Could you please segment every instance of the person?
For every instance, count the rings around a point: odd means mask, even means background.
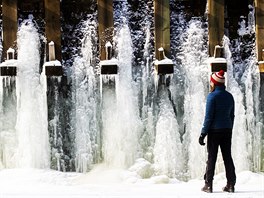
[[[223,187],[223,191],[230,192],[234,192],[235,190],[234,185],[235,187],[236,179],[235,168],[232,157],[231,152],[232,130],[234,122],[234,107],[235,109],[234,100],[232,94],[225,90],[225,82],[224,71],[220,69],[220,71],[212,74],[210,80],[210,84],[211,92],[208,94],[206,104],[206,109],[204,121],[200,136],[199,137],[199,145],[205,145],[204,140],[207,135],[207,146],[208,158],[206,168],[206,172],[204,176],[205,184],[201,190],[209,193],[213,192],[213,181],[215,168],[215,164],[217,159],[217,156],[219,145],[221,150],[225,168],[226,173],[227,183],[225,187]]]

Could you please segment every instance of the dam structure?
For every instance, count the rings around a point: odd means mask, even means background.
[[[229,0],[155,0],[139,1],[117,0],[78,1],[64,0],[1,0],[1,21],[0,26],[2,33],[0,45],[0,169],[25,168],[52,169],[65,172],[90,172],[96,165],[103,164],[109,168],[118,168],[128,170],[132,167],[142,166],[141,177],[146,178],[161,175],[185,181],[203,177],[207,153],[206,148],[199,145],[198,140],[203,123],[206,101],[209,90],[210,75],[223,69],[225,73],[227,90],[233,94],[235,101],[235,120],[233,132],[232,153],[237,172],[246,170],[257,172],[264,172],[264,130],[263,126],[264,98],[264,0]],[[224,172],[224,161],[219,157],[216,166],[216,173]]]

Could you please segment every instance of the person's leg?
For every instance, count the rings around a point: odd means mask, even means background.
[[[224,133],[223,132],[223,137],[221,142],[220,145],[221,150],[224,162],[226,173],[227,182],[227,186],[223,188],[224,191],[233,192],[234,192],[234,186],[236,182],[235,166],[234,165],[231,153],[232,131]]]
[[[206,169],[205,180],[208,182],[212,182],[213,180],[215,168],[215,162],[216,164],[218,150],[219,142],[217,136],[217,134],[208,134],[207,144],[208,156],[207,165]]]
[[[217,134],[208,134],[207,141],[208,161],[207,159],[207,161],[206,172],[204,176],[205,181],[205,185],[202,189],[203,191],[208,192],[212,192],[212,184],[214,176],[215,166],[215,162],[216,164],[218,150],[219,142],[217,136]]]

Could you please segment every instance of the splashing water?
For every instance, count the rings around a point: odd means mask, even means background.
[[[155,118],[153,109],[152,98],[153,98],[152,94],[153,90],[152,90],[154,86],[152,85],[153,79],[153,75],[151,61],[151,56],[150,52],[151,48],[151,37],[150,24],[147,23],[145,27],[146,37],[144,47],[144,56],[145,60],[141,67],[142,71],[142,108],[141,115],[143,123],[144,129],[143,133],[140,139],[140,144],[143,150],[143,154],[144,158],[151,162],[153,161],[153,151],[155,140]]]
[[[234,78],[233,75],[233,69],[232,65],[233,65],[231,58],[231,53],[229,47],[229,39],[225,37],[224,42],[225,52],[227,60],[228,68],[227,74],[228,74],[227,90],[231,92],[233,94],[235,102],[235,119],[233,131],[233,137],[232,141],[233,145],[233,155],[234,161],[236,168],[237,171],[246,170],[250,169],[249,168],[249,164],[248,141],[252,138],[248,132],[247,130],[246,121],[246,112],[243,100],[244,99],[243,94],[240,89],[238,84]],[[236,163],[236,161],[238,162],[240,163]],[[240,151],[242,150],[243,152]]]
[[[206,32],[202,27],[202,22],[198,20],[191,20],[186,31],[187,37],[185,41],[182,45],[183,47],[183,54],[185,54],[184,58],[182,59],[182,63],[186,73],[186,85],[185,89],[184,110],[184,116],[183,121],[185,124],[185,133],[183,137],[183,144],[185,147],[187,158],[188,175],[192,178],[201,176],[204,170],[203,164],[205,160],[205,149],[198,144],[197,140],[200,134],[202,126],[205,110],[205,104],[206,96],[208,92],[208,75],[209,73],[207,65],[204,64],[207,57],[208,59],[207,50],[205,46],[205,41],[204,36]]]
[[[47,116],[47,104],[45,83],[40,81],[39,67],[40,61],[40,54],[39,50],[40,44],[39,36],[36,29],[31,21],[25,21],[21,26],[18,32],[18,62],[17,85],[16,83],[17,91],[17,118],[16,129],[18,142],[17,157],[18,167],[27,168],[49,168],[49,152],[50,151],[49,142]]]
[[[103,121],[104,128],[103,126],[104,161],[111,166],[121,168],[126,168],[133,164],[137,156],[138,147],[139,133],[141,126],[141,122],[139,119],[139,113],[137,107],[137,98],[134,90],[134,86],[132,82],[132,44],[129,27],[125,24],[121,29],[118,38],[117,42],[119,66],[119,75],[116,79],[116,97],[112,91],[112,93],[108,91],[108,97],[103,97],[104,102],[105,106],[101,111],[110,113],[106,116],[103,116],[104,120]],[[116,99],[116,105],[115,103],[114,96]],[[112,107],[108,106],[112,104]]]
[[[181,144],[180,137],[179,128],[173,108],[169,100],[168,93],[164,86],[163,89],[159,91],[160,103],[160,111],[158,117],[156,128],[156,135],[154,149],[153,151],[154,155],[154,163],[156,174],[161,175],[166,175],[170,177],[175,177],[180,175],[182,171],[183,167],[182,142]]]
[[[98,113],[97,106],[96,81],[95,76],[94,69],[91,64],[92,56],[93,58],[92,49],[93,44],[92,41],[92,30],[88,30],[83,40],[82,53],[82,57],[77,57],[74,62],[73,77],[73,85],[74,89],[73,94],[73,100],[74,110],[72,120],[72,124],[75,131],[75,161],[76,171],[81,172],[85,172],[89,171],[92,167],[92,165],[100,160],[99,152],[100,147],[99,136],[100,138],[99,130],[99,126],[97,120]]]
[[[254,10],[252,8],[248,15],[248,23],[244,19],[241,23],[238,32],[240,36],[237,40],[233,41],[236,45],[230,45],[229,39],[225,37],[224,42],[225,52],[228,63],[228,88],[234,96],[236,108],[235,116],[235,120],[233,132],[233,147],[234,159],[237,171],[246,170],[260,170],[259,164],[260,160],[259,158],[261,150],[261,127],[259,111],[259,96],[260,82],[258,69],[256,65],[255,43],[253,41],[255,31]],[[232,57],[231,52],[235,52],[235,56]],[[241,56],[241,54],[246,54],[246,58]]]

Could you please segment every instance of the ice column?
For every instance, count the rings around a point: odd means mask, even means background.
[[[97,109],[97,102],[96,85],[94,69],[91,64],[92,56],[93,52],[92,51],[93,42],[92,44],[92,32],[89,27],[82,42],[82,56],[76,58],[73,65],[74,68],[73,73],[73,108],[72,121],[73,127],[75,131],[75,164],[77,172],[86,172],[90,170],[92,166],[99,158],[99,150],[98,139],[99,135],[98,120],[97,114],[100,112]]]
[[[139,117],[137,96],[135,92],[135,86],[132,79],[132,53],[133,53],[131,36],[130,31],[127,25],[123,25],[118,36],[117,45],[118,50],[119,70],[119,75],[116,79],[116,110],[117,111],[113,110],[112,115],[107,117],[103,122],[108,123],[112,122],[111,127],[104,128],[103,132],[104,150],[104,159],[109,165],[114,167],[125,168],[133,164],[137,156],[138,144],[138,135],[141,128],[141,123]]]
[[[40,80],[39,68],[40,60],[40,50],[39,52],[40,42],[38,32],[31,21],[27,21],[23,22],[18,32],[18,67],[19,67],[17,75],[17,118],[16,129],[18,141],[17,158],[18,167],[27,168],[49,168],[50,149],[48,131],[47,111],[46,90],[44,86],[45,83],[42,84]]]
[[[202,175],[205,168],[205,154],[206,152],[205,147],[201,147],[198,143],[198,138],[201,132],[204,117],[206,96],[208,93],[208,79],[209,71],[207,65],[203,63],[208,57],[206,47],[206,43],[204,39],[205,31],[202,27],[202,22],[198,20],[191,20],[188,25],[186,39],[182,45],[184,57],[182,60],[182,63],[185,70],[186,75],[186,79],[184,107],[184,112],[185,134],[183,137],[183,144],[187,152],[183,155],[187,155],[187,159],[188,175],[192,178],[200,177]]]

